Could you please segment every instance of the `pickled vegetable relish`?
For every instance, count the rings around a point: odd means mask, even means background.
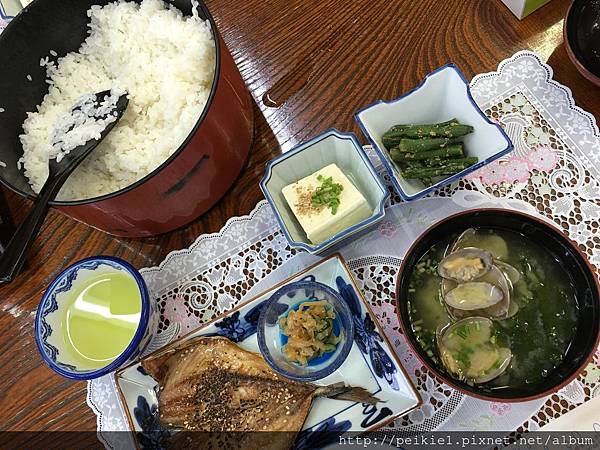
[[[286,316],[279,319],[279,326],[282,333],[288,338],[287,342],[283,347],[283,353],[289,361],[305,365],[311,360],[336,349],[336,345],[341,341],[341,335],[335,335],[333,323],[336,317],[335,311],[327,301],[307,301],[300,304],[296,310],[291,310]]]

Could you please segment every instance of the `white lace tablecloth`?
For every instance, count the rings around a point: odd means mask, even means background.
[[[394,194],[385,218],[374,231],[341,249],[408,372],[423,397],[423,406],[396,421],[390,428],[409,431],[456,430],[534,430],[595,396],[600,397],[600,352],[579,378],[554,395],[530,402],[509,404],[483,401],[466,396],[435,380],[411,352],[399,331],[393,305],[396,276],[405,251],[413,240],[428,226],[440,218],[461,210],[478,207],[504,207],[540,214],[560,227],[581,246],[596,267],[600,266],[600,184],[600,135],[593,117],[575,106],[569,89],[552,80],[552,70],[533,53],[521,52],[500,64],[498,71],[475,77],[471,84],[475,100],[490,117],[504,127],[515,144],[515,151],[501,161],[481,169],[472,176],[419,201],[404,203]],[[161,309],[159,333],[151,343],[151,352],[239,303],[250,291],[257,292],[306,265],[316,257],[289,249],[267,203],[262,201],[249,216],[230,219],[220,233],[202,236],[188,249],[171,253],[159,267],[144,269],[142,273]],[[98,436],[110,449],[116,446],[106,431],[127,430],[127,423],[117,396],[112,376],[105,376],[88,383],[88,404],[97,416]],[[368,151],[382,173],[380,161]]]

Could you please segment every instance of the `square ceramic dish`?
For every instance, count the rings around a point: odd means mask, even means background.
[[[331,129],[268,162],[265,174],[260,183],[260,187],[271,206],[290,246],[316,254],[328,249],[349,237],[366,229],[383,218],[385,205],[390,196],[388,191],[355,136],[350,133],[344,133]],[[312,244],[291,210],[282,193],[284,187],[309,175],[332,163],[336,164],[366,199],[372,212],[370,217],[352,226],[341,231],[318,245]]]
[[[384,164],[394,186],[403,200],[413,200],[424,196],[438,188],[451,183],[510,152],[513,148],[512,142],[500,126],[492,122],[488,118],[473,100],[468,82],[464,76],[454,64],[448,64],[427,75],[424,81],[412,90],[397,99],[388,102],[380,101],[359,111],[355,117],[361,129],[370,141]],[[467,155],[480,158],[478,163],[454,175],[445,178],[437,177],[433,185],[428,187],[419,181],[404,178],[399,168],[389,155],[381,140],[382,135],[395,124],[422,124],[443,122],[455,118],[461,123],[473,126],[475,130],[463,139]]]
[[[314,383],[322,386],[342,381],[350,385],[363,387],[386,403],[373,406],[353,402],[321,398],[315,399],[298,440],[308,440],[312,435],[303,431],[335,430],[340,433],[350,431],[365,432],[379,428],[412,410],[421,404],[421,399],[414,386],[406,374],[379,324],[357,286],[343,258],[338,254],[334,254],[251,299],[206,325],[169,345],[175,346],[194,337],[204,335],[219,335],[227,337],[245,349],[258,353],[257,332],[257,322],[261,309],[272,294],[280,287],[295,281],[308,280],[323,283],[339,292],[342,298],[347,301],[353,314],[354,328],[354,343],[346,360],[334,373]],[[144,442],[154,442],[166,434],[160,430],[158,419],[157,384],[154,379],[145,373],[139,362],[116,372],[115,381],[131,430],[135,431],[138,447],[142,447]]]

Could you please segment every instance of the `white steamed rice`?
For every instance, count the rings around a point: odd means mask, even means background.
[[[53,156],[52,135],[57,120],[69,112],[76,100],[83,94],[103,91],[116,86],[129,92],[129,105],[123,116],[107,137],[75,171],[64,185],[58,198],[62,200],[72,200],[89,198],[119,190],[142,178],[163,163],[181,144],[193,127],[207,102],[215,71],[215,46],[209,23],[197,17],[184,17],[181,12],[159,0],[144,0],[141,4],[120,1],[101,7],[95,4],[88,12],[91,21],[89,35],[78,51],[65,55],[55,63],[43,57],[41,63],[46,66],[47,77],[50,81],[49,91],[35,113],[29,113],[23,125],[24,133],[20,137],[24,152],[22,161],[25,173],[34,191],[39,192],[48,175],[48,159]]]
[[[84,95],[79,98],[69,113],[60,117],[55,123],[51,139],[52,147],[48,158],[53,158],[60,163],[64,156],[74,149],[92,140],[100,140],[102,132],[117,119],[117,114],[115,110],[120,97],[126,93],[118,88],[112,88],[108,95],[99,98],[93,93]]]

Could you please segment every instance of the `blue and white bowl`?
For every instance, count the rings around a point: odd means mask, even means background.
[[[508,136],[500,126],[490,121],[473,99],[468,82],[459,69],[453,64],[448,64],[428,74],[421,84],[397,99],[388,102],[380,101],[365,108],[356,113],[355,118],[363,132],[370,141],[383,162],[395,188],[403,200],[416,200],[445,185],[450,184],[508,153],[514,148]],[[404,178],[399,167],[391,158],[381,140],[383,134],[396,124],[416,124],[439,123],[456,118],[461,123],[473,126],[475,130],[463,139],[467,155],[479,157],[478,163],[454,175],[443,178],[436,178],[434,184],[428,187],[418,180]]]
[[[317,380],[328,376],[338,369],[346,359],[353,345],[354,329],[352,314],[348,305],[335,290],[324,284],[313,281],[301,281],[288,284],[277,290],[270,298],[262,310],[258,321],[257,338],[260,351],[268,364],[278,373],[288,378],[304,382]],[[333,324],[333,330],[341,339],[335,350],[314,359],[304,366],[288,360],[282,350],[288,338],[280,332],[279,319],[288,315],[290,311],[298,309],[299,305],[306,301],[317,301],[323,300],[330,304],[336,315]]]
[[[271,206],[288,242],[291,247],[307,251],[314,254],[320,253],[340,243],[349,237],[360,233],[381,220],[385,214],[385,205],[390,196],[389,192],[354,134],[350,133],[342,133],[335,129],[331,129],[268,162],[265,174],[260,183],[260,187]],[[370,217],[341,231],[318,245],[311,243],[290,208],[282,193],[284,187],[312,174],[330,164],[336,164],[365,198],[373,212]]]
[[[87,380],[99,377],[139,358],[146,349],[157,329],[159,318],[157,303],[151,300],[145,283],[139,272],[130,264],[122,259],[106,256],[99,256],[83,259],[75,263],[59,274],[46,291],[38,307],[35,323],[35,340],[42,358],[49,367],[59,374],[67,378],[78,380]],[[73,358],[73,351],[71,346],[65,345],[65,338],[60,329],[65,313],[65,309],[69,304],[69,292],[74,290],[90,277],[96,277],[102,274],[115,271],[124,273],[134,279],[139,289],[141,300],[141,310],[140,319],[135,333],[131,341],[124,351],[111,362],[102,368],[83,367],[80,359]]]

